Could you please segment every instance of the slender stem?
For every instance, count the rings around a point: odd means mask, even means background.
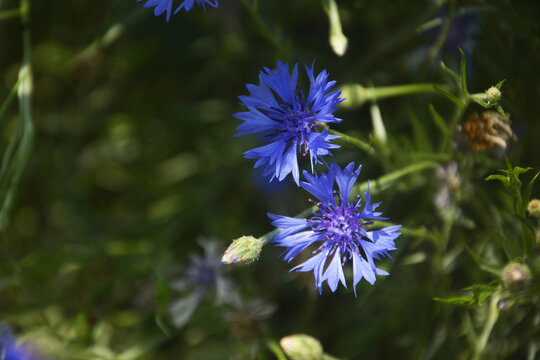
[[[443,88],[446,86],[430,83],[418,83],[414,84],[396,85],[391,86],[371,87],[365,87],[359,84],[351,84],[342,86],[341,90],[343,94],[348,100],[343,103],[343,107],[359,106],[368,101],[385,98],[401,96],[422,93],[436,93],[434,86],[438,86]]]
[[[338,131],[329,129],[328,132],[333,135],[337,135],[341,137],[339,140],[348,143],[357,147],[365,151],[370,154],[374,154],[374,149],[370,144],[359,139],[355,137],[339,132]]]
[[[28,76],[28,72],[26,72],[20,76],[19,77],[15,85],[13,86],[5,100],[0,108],[0,122],[3,117],[9,106],[15,97],[15,96],[20,85],[24,79]]]
[[[452,22],[452,17],[456,4],[455,0],[449,0],[449,15],[445,18],[443,23],[443,27],[435,43],[429,52],[428,57],[428,64],[431,64],[438,54],[442,48],[447,39]]]
[[[401,232],[405,235],[412,236],[420,238],[428,238],[434,240],[436,237],[436,235],[428,231],[425,227],[415,228],[410,228],[401,226],[399,230]],[[378,228],[399,225],[388,221],[375,220],[373,224],[369,228]]]
[[[445,152],[450,144],[450,141],[456,130],[457,126],[467,107],[470,101],[468,97],[461,99],[464,105],[465,106],[457,106],[450,124],[448,133],[444,138],[441,144],[441,152]]]
[[[20,13],[23,29],[22,33],[23,47],[23,55],[21,68],[19,72],[19,77],[20,83],[18,89],[18,94],[20,113],[19,128],[14,136],[20,136],[20,142],[14,151],[12,163],[9,167],[10,171],[3,175],[8,176],[12,172],[12,177],[8,179],[4,190],[2,183],[2,189],[0,193],[0,227],[3,227],[7,222],[9,212],[17,189],[25,169],[28,163],[33,146],[34,131],[34,127],[32,115],[32,77],[31,54],[30,11],[30,0],[21,0]],[[8,163],[2,163],[2,169],[6,167]],[[5,156],[3,161],[10,161]]]
[[[15,9],[11,10],[8,10],[0,12],[0,21],[19,17],[20,15],[21,17],[21,9]]]
[[[423,161],[414,163],[403,168],[394,171],[382,176],[374,181],[367,181],[360,184],[357,188],[358,193],[365,191],[369,189],[370,184],[375,184],[375,188],[370,192],[375,193],[380,189],[404,176],[437,166],[439,162],[431,161]]]
[[[118,23],[113,25],[106,31],[104,35],[98,38],[84,49],[72,59],[68,63],[66,67],[67,71],[72,69],[96,55],[99,51],[105,48],[113,43],[121,37],[125,31],[125,25],[121,23]]]
[[[262,36],[271,42],[274,46],[279,48],[281,44],[279,37],[275,34],[277,33],[268,27],[268,26],[262,19],[257,12],[256,8],[250,0],[242,0],[242,3],[247,10],[251,16],[256,25],[259,32]]]
[[[287,360],[287,358],[286,356],[279,345],[278,345],[276,341],[272,340],[268,340],[267,345],[268,347],[276,357],[277,359],[278,360]]]
[[[488,343],[489,337],[498,319],[499,311],[497,306],[501,295],[499,291],[496,291],[491,297],[491,298],[488,310],[488,315],[482,331],[475,345],[475,351],[474,360],[480,360]]]

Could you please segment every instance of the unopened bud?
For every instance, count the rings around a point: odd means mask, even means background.
[[[335,0],[329,0],[329,6],[328,13],[330,24],[330,36],[329,41],[332,48],[335,53],[339,56],[343,56],[347,49],[348,41],[347,37],[343,34],[338,9]]]
[[[531,280],[531,272],[528,267],[524,264],[516,262],[511,262],[506,265],[502,272],[501,278],[504,285],[507,288],[511,291],[519,291],[524,289],[528,285]]]
[[[540,218],[540,200],[538,199],[533,199],[528,203],[527,210],[530,216]]]
[[[292,360],[319,360],[323,359],[323,350],[322,346],[318,340],[308,335],[302,334],[297,334],[293,335],[287,336],[280,340],[280,344],[283,350],[288,357]]]
[[[242,236],[241,238],[235,239],[227,249],[224,254],[221,260],[222,264],[247,264],[252,262],[258,259],[259,255],[264,244],[263,240],[256,238],[252,236]]]
[[[492,86],[485,92],[486,96],[486,99],[489,104],[494,104],[498,102],[500,100],[501,96],[501,91],[496,87]]]

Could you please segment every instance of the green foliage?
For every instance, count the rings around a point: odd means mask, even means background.
[[[0,316],[19,338],[52,359],[167,359],[200,360],[286,359],[278,340],[294,333],[306,333],[317,339],[325,351],[340,359],[535,359],[540,348],[540,233],[538,220],[526,214],[528,200],[539,197],[538,172],[540,41],[537,34],[540,5],[537,1],[507,2],[378,0],[374,1],[253,0],[221,1],[219,7],[180,12],[167,23],[137,1],[38,1],[0,0],[0,152]],[[265,213],[309,214],[314,208],[303,209],[307,197],[291,183],[268,184],[241,153],[260,144],[255,137],[231,138],[239,122],[231,115],[240,110],[236,97],[246,93],[245,83],[257,83],[261,66],[274,67],[276,59],[326,69],[348,99],[335,114],[344,121],[327,130],[342,137],[332,159],[341,164],[353,161],[363,164],[362,182],[355,190],[359,195],[369,187],[391,221],[377,222],[370,226],[403,224],[394,257],[378,263],[391,275],[378,277],[375,286],[360,282],[356,299],[350,289],[319,295],[310,276],[292,271],[279,257],[281,251],[271,244],[272,228]],[[222,268],[224,276],[234,284],[234,291],[197,293],[183,283],[193,255],[203,256],[197,238],[213,236],[222,249],[244,233],[268,245],[248,249],[249,266]],[[483,152],[471,150],[461,129],[470,115],[488,109],[511,113],[517,141]],[[530,269],[530,280],[515,291],[504,286],[501,270],[514,261]],[[171,305],[183,301],[197,303],[186,325],[176,329],[171,318]],[[372,116],[384,129],[384,142],[377,141]]]

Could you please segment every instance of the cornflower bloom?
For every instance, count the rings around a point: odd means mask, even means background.
[[[339,281],[346,287],[345,279],[342,267],[347,261],[352,260],[354,293],[356,297],[356,286],[363,277],[372,285],[376,280],[376,275],[389,275],[386,271],[380,269],[375,266],[374,260],[380,260],[380,255],[389,256],[388,251],[396,249],[394,241],[401,233],[397,232],[401,225],[391,226],[377,230],[367,230],[366,226],[373,224],[373,220],[386,220],[381,213],[374,211],[381,203],[372,204],[369,190],[365,192],[365,204],[358,195],[355,200],[349,202],[348,197],[361,170],[361,165],[354,171],[355,163],[350,163],[343,170],[334,163],[330,163],[328,174],[323,173],[319,176],[304,171],[305,182],[301,182],[300,186],[320,200],[316,202],[311,200],[318,208],[310,219],[294,218],[280,215],[268,214],[274,226],[282,229],[273,240],[276,245],[287,248],[282,255],[284,259],[289,262],[310,245],[317,243],[318,247],[314,252],[314,256],[292,269],[302,272],[313,271],[316,286],[322,294],[322,285],[326,280],[332,292],[336,291]],[[338,191],[334,190],[334,182],[338,184]]]
[[[201,301],[213,294],[214,294],[217,303],[229,303],[237,301],[237,295],[233,282],[223,275],[224,268],[221,263],[221,255],[223,254],[217,241],[209,240],[202,240],[198,242],[204,249],[204,256],[200,256],[192,254],[190,257],[190,263],[184,272],[184,276],[172,283],[170,287],[174,290],[189,293],[183,297],[174,301],[169,308],[173,325],[179,328],[186,324]]]
[[[0,359],[5,360],[34,360],[38,359],[38,358],[32,349],[25,345],[17,345],[16,340],[11,331],[7,327],[2,325],[0,328]]]
[[[154,15],[159,16],[166,12],[166,16],[167,22],[169,21],[172,13],[173,0],[146,0],[144,7],[154,7]],[[206,6],[207,4],[213,7],[217,7],[219,5],[218,0],[184,0],[180,5],[174,12],[175,15],[178,12],[183,8],[187,11],[186,12],[190,11],[195,3],[199,6],[203,7],[204,10],[206,10]],[[137,2],[144,1],[142,0],[137,0]]]
[[[233,114],[237,118],[244,121],[237,128],[238,132],[235,136],[257,133],[262,133],[267,140],[268,144],[245,152],[244,157],[250,159],[257,159],[254,168],[265,166],[264,176],[271,176],[270,182],[275,178],[281,181],[291,173],[297,185],[299,184],[299,169],[297,155],[297,151],[301,150],[304,157],[309,153],[312,169],[315,162],[320,164],[320,158],[325,155],[332,155],[329,150],[340,146],[329,143],[340,136],[330,135],[326,129],[321,132],[316,131],[324,123],[337,123],[342,121],[333,115],[337,105],[345,99],[339,98],[341,91],[329,92],[337,82],[328,80],[329,75],[325,69],[315,77],[313,67],[304,66],[310,83],[307,97],[298,85],[298,64],[295,65],[292,74],[289,73],[289,66],[278,61],[276,72],[264,66],[259,75],[260,86],[249,84],[245,85],[251,96],[239,96],[240,103],[246,107],[248,111]]]

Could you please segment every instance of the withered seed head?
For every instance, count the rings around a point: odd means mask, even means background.
[[[478,114],[476,113],[469,116],[464,126],[459,129],[461,131],[467,136],[471,148],[476,151],[486,151],[498,147],[502,149],[506,149],[507,145],[510,140],[517,140],[516,136],[511,129],[509,115],[503,116],[497,112],[488,110]]]

